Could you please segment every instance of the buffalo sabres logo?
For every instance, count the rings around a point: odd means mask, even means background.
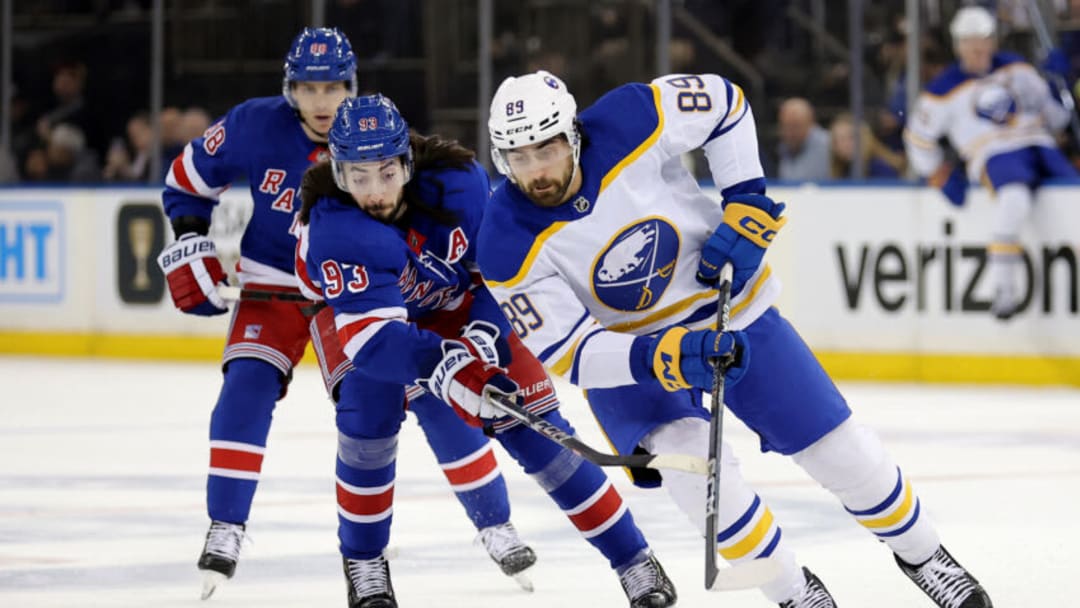
[[[591,274],[594,294],[602,303],[616,310],[633,312],[647,310],[657,303],[671,282],[675,268],[679,249],[679,236],[675,228],[663,218],[651,217],[639,221],[621,230],[594,261]]]
[[[974,95],[973,100],[976,115],[999,125],[1004,125],[1009,123],[1017,113],[1018,106],[1016,98],[1009,89],[1002,83],[992,81],[980,84]]]

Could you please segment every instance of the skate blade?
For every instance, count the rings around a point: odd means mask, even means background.
[[[523,590],[530,593],[534,591],[534,586],[530,578],[526,573],[526,571],[523,571],[511,576]]]
[[[218,587],[225,583],[228,577],[221,573],[215,571],[207,570],[203,572],[203,583],[201,596],[201,600],[206,600],[210,598]]]
[[[774,580],[781,575],[783,568],[780,562],[774,559],[762,558],[720,569],[710,591],[730,591],[757,588]]]

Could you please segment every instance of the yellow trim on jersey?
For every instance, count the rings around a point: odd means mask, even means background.
[[[666,318],[671,317],[691,306],[702,299],[709,298],[716,298],[718,293],[716,290],[709,290],[704,292],[696,294],[657,311],[639,320],[635,321],[613,324],[607,327],[608,330],[619,332],[628,332],[649,325]]]
[[[720,555],[727,560],[735,560],[746,556],[759,545],[773,524],[774,517],[770,509],[766,507],[762,516],[751,532],[739,542],[731,546],[719,550]]]
[[[564,221],[559,221],[552,224],[538,235],[535,239],[529,251],[515,275],[506,281],[494,281],[485,279],[485,283],[489,288],[494,287],[511,287],[521,282],[525,277],[530,269],[541,249],[545,241],[570,222]]]
[[[570,370],[577,350],[582,339],[582,337],[578,337],[573,343],[570,349],[557,361],[548,368],[559,376],[564,376]]]
[[[901,505],[890,515],[879,518],[859,521],[863,526],[870,529],[888,528],[897,524],[905,518],[910,513],[914,497],[912,489],[909,482],[905,480],[905,498]]]
[[[599,190],[600,194],[616,179],[623,169],[636,160],[650,147],[657,141],[663,129],[664,123],[664,115],[661,103],[659,86],[654,85],[649,85],[653,92],[653,99],[657,116],[657,124],[654,130],[647,139],[637,146],[630,154],[625,157],[603,176]]]
[[[909,129],[905,129],[902,136],[903,140],[917,147],[929,150],[937,150],[938,148],[936,143],[916,133]]]
[[[723,123],[734,116],[742,108],[744,100],[744,91],[737,85],[730,83],[734,89],[738,90],[738,94],[735,105],[731,108],[729,112],[721,122]]]

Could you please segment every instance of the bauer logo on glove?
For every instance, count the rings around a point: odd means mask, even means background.
[[[216,248],[214,242],[205,236],[188,232],[164,249],[157,259],[160,268],[165,273],[174,305],[185,313],[207,316],[218,315],[227,312],[227,304],[217,292],[217,285],[226,283],[226,276],[216,255]]]

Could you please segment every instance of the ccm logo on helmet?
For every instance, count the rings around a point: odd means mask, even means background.
[[[525,126],[512,128],[506,130],[507,135],[511,135],[520,133],[531,130],[534,126],[530,125]]]
[[[739,226],[745,230],[749,235],[757,235],[766,242],[771,243],[778,232],[772,229],[767,229],[767,227],[752,217],[746,216],[739,220]]]

